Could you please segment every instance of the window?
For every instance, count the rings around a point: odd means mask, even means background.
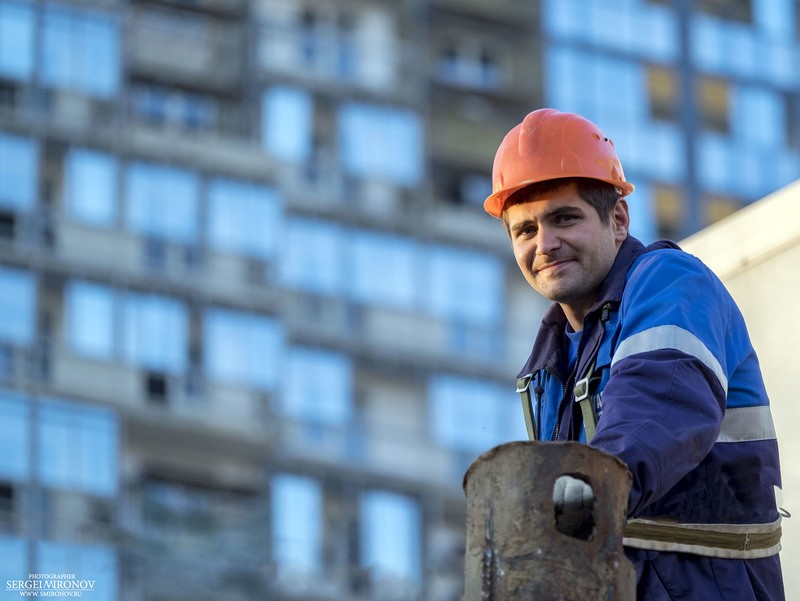
[[[705,210],[705,224],[710,225],[730,215],[742,207],[742,201],[736,198],[717,195],[708,195],[703,199],[702,204]]]
[[[258,37],[257,60],[259,66],[284,71],[288,71],[299,66],[298,45],[298,19],[300,7],[285,0],[263,0],[254,4],[258,28]]]
[[[68,284],[65,295],[66,311],[66,337],[71,350],[79,355],[101,360],[113,360],[120,356],[129,363],[159,372],[180,373],[184,371],[187,363],[188,333],[188,315],[186,307],[181,301],[155,294],[117,293],[109,287],[84,281],[75,281]]]
[[[702,188],[718,192],[727,192],[731,185],[731,176],[735,173],[733,149],[728,138],[719,134],[705,133],[698,138],[698,175]]]
[[[727,30],[724,23],[717,19],[699,14],[692,19],[691,42],[692,61],[701,69],[712,72],[723,73],[728,70],[726,54],[729,52]]]
[[[166,88],[159,86],[143,86],[133,88],[131,92],[131,104],[133,113],[137,118],[145,123],[156,126],[164,125],[166,121],[166,109],[168,92]]]
[[[401,61],[398,56],[398,38],[395,28],[395,19],[385,11],[375,8],[369,9],[365,8],[358,15],[356,31],[353,35],[358,39],[357,49],[358,53],[358,79],[364,86],[377,90],[394,89],[397,77],[397,68]]]
[[[0,479],[7,480],[27,480],[30,474],[30,455],[29,451],[30,427],[30,411],[26,399],[16,393],[0,389]]]
[[[774,38],[764,37],[751,25],[698,13],[693,16],[691,26],[691,49],[693,61],[700,70],[721,75],[735,75],[746,78],[773,79],[790,86],[794,84],[794,78],[788,77],[788,71],[777,63],[791,54],[791,45]],[[769,64],[768,58],[775,60],[776,64]]]
[[[646,181],[636,181],[635,202],[629,202],[630,228],[629,233],[647,245],[659,239],[657,219],[654,206],[652,185]]]
[[[313,133],[313,106],[310,94],[304,90],[283,86],[275,86],[265,92],[262,101],[262,143],[267,152],[279,159],[297,163],[307,160],[311,151]]]
[[[785,112],[780,93],[760,86],[737,85],[733,90],[732,99],[732,127],[737,138],[751,146],[766,148],[786,146],[786,132],[787,128]]]
[[[527,439],[518,396],[509,388],[477,379],[446,375],[438,375],[430,379],[428,386],[430,418],[434,438],[439,444],[457,451],[474,454],[486,451],[501,443]]]
[[[313,293],[333,295],[341,294],[344,282],[343,261],[345,246],[345,234],[342,228],[332,223],[320,220],[304,219],[290,219],[284,234],[283,253],[281,259],[281,277],[283,282],[290,287]]]
[[[134,163],[128,166],[126,184],[126,224],[128,228],[137,233],[186,244],[194,242],[197,234],[198,210],[198,179],[196,174],[186,170],[143,163]]]
[[[3,2],[0,6],[0,75],[16,79],[28,79],[33,71],[34,41],[34,25],[33,10],[30,5],[11,2]]]
[[[782,40],[791,41],[795,31],[794,26],[799,12],[796,0],[772,0],[768,2],[755,0],[752,4],[753,17],[758,29],[772,39],[778,38]]]
[[[336,73],[343,79],[348,80],[352,80],[356,78],[359,56],[358,39],[356,34],[354,17],[350,13],[342,12],[335,16],[336,43],[335,66]]]
[[[361,536],[361,564],[372,572],[374,580],[395,579],[417,582],[421,581],[421,517],[418,503],[412,497],[383,491],[372,491],[362,494],[360,508],[362,521]]]
[[[503,73],[498,58],[497,52],[487,45],[480,42],[467,43],[462,41],[457,43],[452,43],[441,50],[437,63],[437,70],[438,76],[442,81],[476,88],[489,89],[498,89],[503,83]]]
[[[71,489],[108,497],[115,495],[118,487],[118,424],[115,414],[107,409],[52,399],[41,400],[37,432],[39,473],[42,482],[48,486]]]
[[[411,110],[391,108],[351,102],[340,107],[338,122],[340,151],[344,169],[351,175],[376,179],[384,179],[399,185],[412,186],[417,184],[423,175],[423,137],[422,122],[419,116]]]
[[[29,272],[17,269],[0,267],[0,290],[4,291],[0,297],[0,341],[23,345],[29,345],[33,342],[35,334],[36,294],[36,286],[33,277]]]
[[[649,96],[650,100],[650,111],[652,118],[671,121],[677,118],[680,102],[677,75],[672,67],[657,65],[650,65],[647,72]]]
[[[224,488],[217,488],[210,482],[189,483],[169,478],[146,476],[137,490],[141,500],[141,521],[146,538],[163,548],[157,560],[180,558],[198,560],[209,557],[224,557],[228,565],[251,566],[262,563],[264,542],[261,533],[268,528],[263,522],[264,508],[254,501],[254,495],[248,490],[236,491]],[[204,590],[209,593],[210,589],[204,582]],[[255,527],[259,529],[257,536],[253,531]],[[221,598],[227,597],[223,592]]]
[[[313,66],[317,59],[321,54],[319,47],[321,46],[320,39],[323,36],[317,34],[316,30],[321,28],[316,12],[310,8],[306,8],[301,11],[298,28],[299,55],[302,61],[308,66]]]
[[[756,145],[750,141],[732,145],[730,157],[733,165],[733,171],[727,175],[729,183],[727,193],[723,190],[718,190],[722,196],[730,195],[751,201],[760,198],[792,180],[796,179],[798,171],[797,157],[783,153],[780,149]],[[793,162],[792,176],[788,181],[782,178],[780,173],[786,159]]]
[[[419,307],[420,303],[419,283],[422,260],[419,246],[411,240],[397,236],[380,234],[375,232],[357,231],[352,238],[352,272],[349,278],[352,287],[350,293],[355,300],[365,303],[389,306],[400,309],[409,310]]]
[[[469,173],[460,178],[459,185],[459,192],[458,197],[460,201],[468,205],[482,207],[485,200],[492,192],[492,183],[490,177],[473,173]]]
[[[118,164],[116,158],[107,154],[85,149],[74,149],[69,151],[66,160],[66,202],[71,216],[78,221],[95,226],[110,227],[115,224],[117,216],[117,190]]]
[[[124,298],[123,311],[124,340],[123,347],[124,358],[131,363],[153,370],[171,373],[180,373],[186,369],[188,348],[188,318],[186,306],[181,302],[168,297],[152,294],[140,294],[130,293]]]
[[[787,134],[788,146],[795,150],[800,150],[800,97],[792,93],[787,93],[784,100],[785,104]]]
[[[96,495],[111,496],[117,492],[118,447],[118,425],[115,415],[108,409],[52,399],[40,400],[36,418],[36,457],[39,479],[47,486],[72,489]],[[30,434],[30,421],[32,416],[27,399],[13,392],[2,390],[0,397],[0,479],[27,480],[31,472]]]
[[[0,581],[7,587],[7,580],[20,580],[25,578],[29,572],[27,568],[29,554],[27,540],[8,536],[0,535]]]
[[[595,122],[617,141],[627,129],[631,129],[638,119],[643,117],[648,105],[645,66],[631,59],[619,58],[598,52],[580,50],[562,45],[553,45],[546,51],[546,79],[547,101],[553,106],[558,106],[560,110],[576,112]],[[586,90],[593,90],[587,95]]]
[[[684,177],[686,168],[685,152],[686,144],[684,131],[676,124],[664,121],[653,121],[635,131],[628,131],[630,136],[618,136],[615,140],[622,164],[631,172],[643,172],[660,181],[674,181]]]
[[[422,287],[427,291],[429,305],[428,310],[438,317],[478,324],[496,323],[500,317],[500,309],[503,305],[502,301],[504,272],[502,264],[496,257],[484,253],[443,246],[432,246],[427,257],[428,270],[427,274],[428,280]]]
[[[21,210],[29,209],[35,204],[37,196],[36,190],[38,174],[37,144],[29,138],[7,134],[0,134],[0,208],[9,207]]]
[[[111,546],[101,545],[65,544],[60,542],[42,541],[37,541],[36,546],[37,563],[35,572],[49,574],[62,574],[66,572],[74,574],[76,579],[94,581],[94,587],[91,592],[86,595],[95,601],[118,601],[118,580],[119,566],[115,550]],[[15,576],[19,579],[23,576]]]
[[[672,239],[679,239],[683,234],[685,229],[683,224],[687,218],[687,209],[685,200],[680,190],[672,186],[662,185],[655,185],[653,188],[653,200],[658,223],[660,231],[665,237]]]
[[[374,89],[384,89],[393,83],[397,64],[397,43],[393,17],[383,8],[360,5],[357,12],[342,10],[328,3],[317,3],[313,6],[285,0],[263,0],[256,5],[259,28],[258,63],[263,67],[309,78],[359,83]]]
[[[120,55],[119,26],[112,17],[98,12],[65,8],[51,5],[46,7],[43,18],[42,47],[42,79],[48,85],[78,90],[102,98],[108,98],[117,93],[120,77]]]
[[[434,183],[435,194],[445,200],[454,204],[465,205],[482,209],[484,201],[492,192],[492,184],[490,176],[486,172],[481,173],[463,168],[455,167],[451,165],[434,164],[432,171]]]
[[[294,25],[295,53],[303,67],[319,76],[326,77],[338,76],[343,79],[351,79],[355,77],[358,55],[357,40],[354,30],[354,19],[349,13],[332,10],[322,10],[306,6],[299,14],[299,18]]]
[[[548,0],[542,3],[545,30],[551,35],[613,49],[629,54],[637,54],[660,60],[673,61],[678,52],[677,22],[673,11],[664,6],[646,5],[640,2],[608,2],[604,0]]]
[[[707,77],[700,77],[697,83],[697,91],[698,95],[697,102],[702,121],[706,128],[721,133],[728,133],[730,126],[729,122],[730,116],[728,83],[722,79]]]
[[[729,0],[698,0],[695,7],[699,11],[725,19],[729,19],[739,21],[746,23],[752,23],[753,13],[752,0],[737,0],[732,2]]]
[[[108,360],[114,356],[114,334],[115,330],[114,307],[114,295],[111,289],[105,286],[79,281],[70,283],[66,290],[67,339],[70,347],[75,353],[89,357]]]
[[[238,253],[262,259],[272,258],[278,248],[277,239],[280,231],[281,205],[278,193],[272,188],[229,180],[217,179],[210,183],[208,193],[209,200],[208,217],[208,239],[211,245],[219,249]]]
[[[284,576],[293,575],[317,575],[321,572],[322,558],[322,491],[319,483],[311,478],[280,473],[272,478],[272,544],[273,558],[278,565],[279,573]]]
[[[352,362],[345,356],[338,353],[316,349],[296,347],[289,351],[287,369],[284,370],[284,390],[281,399],[281,408],[284,415],[299,421],[335,426],[343,426],[349,419],[352,411],[353,383]]]
[[[210,377],[225,382],[248,386],[268,391],[273,389],[281,372],[280,362],[282,358],[282,332],[279,324],[273,319],[263,316],[222,309],[208,309],[204,315],[204,353],[205,367]]]
[[[195,94],[175,89],[171,89],[158,86],[140,86],[133,89],[131,96],[131,101],[133,112],[138,119],[146,123],[157,126],[167,126],[187,131],[210,131],[216,127],[218,120],[218,109],[216,101],[211,96]]]

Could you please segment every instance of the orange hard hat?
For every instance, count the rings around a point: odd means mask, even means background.
[[[553,179],[577,177],[596,179],[612,184],[619,189],[622,197],[634,191],[634,186],[626,181],[622,167],[611,140],[592,122],[577,114],[558,111],[550,108],[542,108],[530,113],[506,135],[499,147],[494,160],[492,178],[493,192],[485,201],[484,208],[492,216],[501,218],[506,200],[515,192],[531,184]]]

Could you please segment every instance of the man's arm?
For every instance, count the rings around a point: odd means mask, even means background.
[[[612,360],[610,377],[603,391],[603,412],[592,445],[618,456],[628,465],[633,477],[628,515],[637,515],[647,506],[660,498],[703,460],[717,440],[725,408],[727,391],[725,344],[732,304],[723,286],[699,261],[679,251],[657,251],[647,255],[632,273],[620,307],[620,333]]]

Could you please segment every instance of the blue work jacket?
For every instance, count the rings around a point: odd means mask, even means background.
[[[585,440],[581,412],[574,401],[574,384],[592,370],[589,390],[599,421],[590,445],[619,457],[629,468],[633,481],[628,510],[629,518],[666,519],[686,524],[769,524],[780,520],[774,492],[780,485],[778,448],[768,400],[758,363],[742,315],[722,283],[700,260],[680,250],[674,243],[661,241],[646,248],[631,235],[623,242],[610,272],[601,285],[595,305],[586,316],[574,368],[569,373],[565,315],[556,303],[545,314],[530,357],[518,376],[530,376],[535,421],[540,440]],[[675,600],[732,601],[785,599],[777,547],[766,557],[739,559],[720,558],[687,552],[630,547],[626,541],[626,554],[636,567],[638,599],[650,601]]]

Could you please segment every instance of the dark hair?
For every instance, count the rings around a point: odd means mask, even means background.
[[[514,193],[507,199],[503,209],[503,220],[508,230],[508,224],[505,211],[510,206],[527,202],[531,196],[548,193],[575,182],[580,197],[594,208],[600,218],[601,222],[607,225],[610,223],[611,213],[617,201],[621,196],[618,189],[611,184],[599,180],[587,178],[559,178],[532,184]]]

